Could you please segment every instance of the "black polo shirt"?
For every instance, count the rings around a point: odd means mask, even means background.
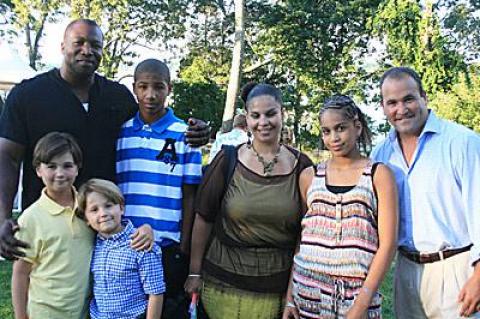
[[[89,93],[89,112],[86,111],[67,83],[60,76],[59,69],[54,69],[25,81],[14,87],[6,99],[4,109],[0,118],[0,136],[26,146],[23,164],[23,179],[22,208],[26,208],[38,198],[43,187],[42,181],[37,177],[32,164],[33,150],[37,141],[45,134],[54,131],[67,132],[75,137],[83,152],[83,165],[77,178],[75,185],[80,185],[90,178],[95,177],[108,179],[114,181],[115,175],[115,152],[117,135],[122,124],[134,115],[138,107],[132,95],[126,87],[96,74],[93,85]]]

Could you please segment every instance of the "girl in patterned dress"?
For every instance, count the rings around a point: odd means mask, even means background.
[[[337,95],[332,97],[325,102],[320,112],[320,119],[324,144],[331,154],[331,158],[319,164],[315,173],[313,169],[304,170],[300,178],[301,193],[309,209],[303,218],[301,236],[294,259],[294,264],[283,318],[349,318],[381,318],[381,297],[377,290],[390,266],[396,250],[398,208],[396,188],[392,172],[383,164],[375,163],[361,154],[361,149],[366,150],[371,145],[371,133],[362,112],[348,96]]]

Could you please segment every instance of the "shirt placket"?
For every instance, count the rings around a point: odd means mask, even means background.
[[[336,244],[338,244],[341,242],[342,234],[342,199],[343,199],[341,194],[338,194],[335,209],[335,218],[336,222],[335,227],[336,240]]]

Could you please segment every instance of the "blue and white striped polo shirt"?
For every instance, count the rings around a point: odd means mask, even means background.
[[[185,143],[184,133],[188,126],[180,119],[175,116],[169,107],[166,114],[156,122],[150,125],[143,122],[138,113],[123,125],[117,143],[117,161],[116,165],[117,177],[117,183],[125,197],[125,215],[137,227],[147,223],[153,228],[156,242],[165,247],[173,242],[180,242],[180,238],[182,214],[182,184],[199,184],[201,180],[201,149],[192,148]]]

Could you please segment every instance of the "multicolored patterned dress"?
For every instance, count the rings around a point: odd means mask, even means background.
[[[377,201],[373,185],[372,174],[372,162],[368,163],[356,186],[347,187],[335,187],[326,185],[326,162],[318,165],[317,172],[307,193],[307,200],[308,210],[302,221],[302,229],[300,249],[294,259],[293,288],[294,301],[299,311],[301,318],[343,318],[353,304],[356,296],[360,291],[373,258],[378,248],[377,211]],[[381,318],[381,296],[376,292],[368,311],[368,318]]]

